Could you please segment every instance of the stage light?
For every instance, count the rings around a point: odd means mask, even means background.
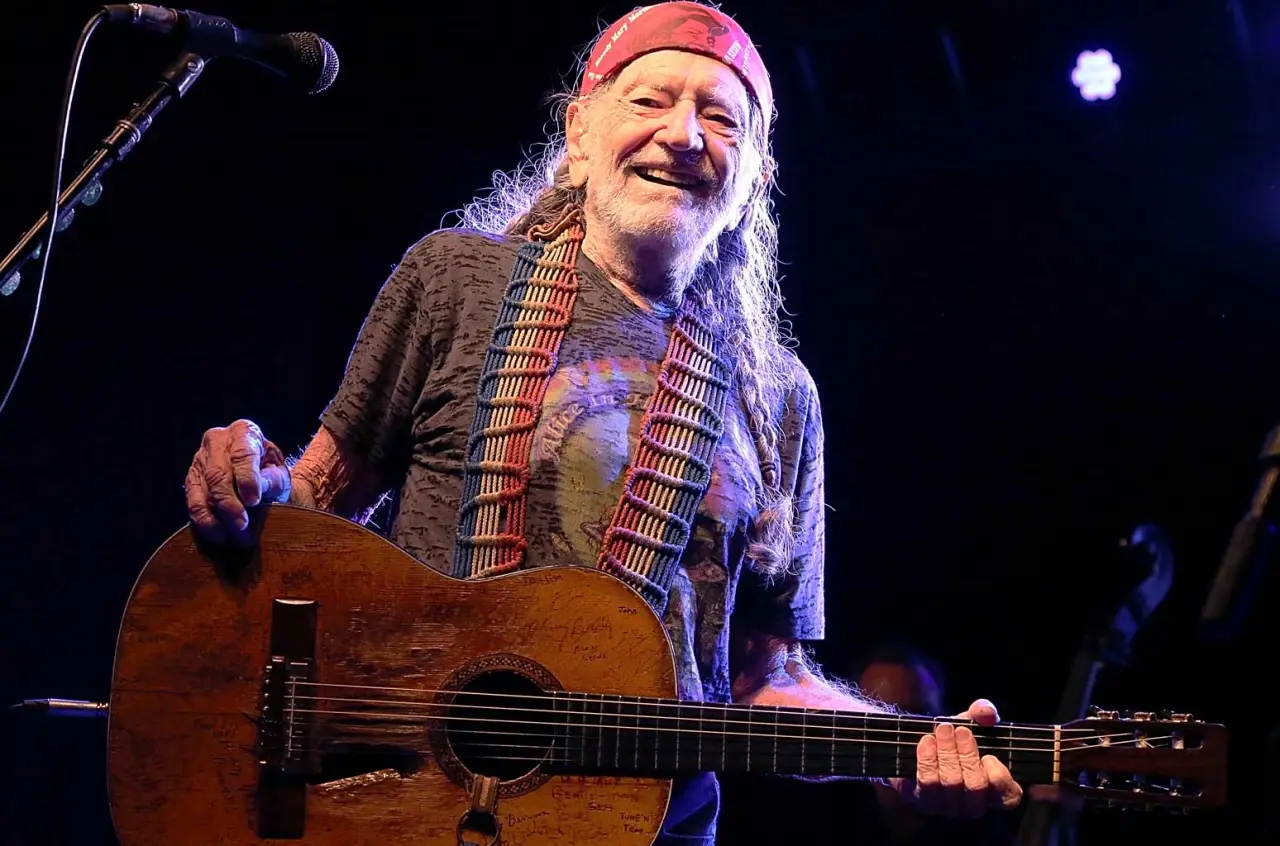
[[[1109,99],[1115,94],[1116,84],[1121,78],[1120,67],[1114,63],[1111,53],[1103,48],[1095,51],[1082,51],[1077,58],[1077,63],[1071,75],[1071,81],[1080,91],[1082,97],[1087,100]]]

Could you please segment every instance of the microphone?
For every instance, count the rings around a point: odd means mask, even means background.
[[[1224,639],[1235,635],[1243,623],[1263,575],[1277,529],[1277,512],[1280,507],[1280,499],[1275,496],[1277,484],[1280,480],[1280,425],[1268,433],[1259,457],[1264,469],[1246,515],[1236,525],[1202,611],[1201,624],[1203,633],[1212,639]]]
[[[178,10],[141,3],[106,5],[102,10],[107,22],[130,25],[161,34],[173,34],[185,40],[184,49],[207,59],[224,56],[250,61],[302,87],[311,95],[322,92],[333,84],[339,69],[338,56],[332,45],[314,33],[296,32],[277,35],[259,33],[237,28],[227,19],[192,11]]]

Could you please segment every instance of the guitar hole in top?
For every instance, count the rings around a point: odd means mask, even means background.
[[[460,685],[452,695],[443,722],[448,745],[458,762],[473,774],[496,777],[503,782],[515,782],[533,775],[552,753],[556,731],[564,718],[553,709],[552,699],[538,683],[517,670],[504,669],[481,672]]]

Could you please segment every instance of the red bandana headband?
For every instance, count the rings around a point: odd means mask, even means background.
[[[757,100],[767,123],[772,119],[772,92],[767,72],[750,39],[740,25],[719,10],[694,2],[667,2],[638,8],[613,23],[598,40],[588,60],[579,92],[584,95],[640,55],[664,49],[675,49],[703,54],[721,61],[734,69]]]

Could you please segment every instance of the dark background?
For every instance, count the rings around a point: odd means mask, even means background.
[[[1263,757],[1271,725],[1275,601],[1263,589],[1247,630],[1230,643],[1204,641],[1194,624],[1227,540],[1255,485],[1261,438],[1279,421],[1280,243],[1280,3],[965,2],[739,3],[729,7],[755,39],[775,79],[785,293],[800,351],[821,388],[828,439],[830,637],[818,655],[836,669],[879,639],[909,637],[947,665],[953,709],[985,695],[1011,720],[1050,721],[1082,630],[1116,595],[1116,541],[1146,520],[1164,527],[1176,549],[1175,589],[1140,636],[1131,667],[1103,674],[1095,699],[1110,708],[1183,709],[1232,727],[1231,803],[1225,811],[1186,818],[1088,816],[1083,843],[1183,834],[1260,840],[1274,784]],[[4,567],[0,691],[9,700],[49,696],[106,699],[117,625],[134,579],[151,552],[185,521],[180,482],[204,429],[249,416],[290,452],[310,438],[376,290],[403,251],[537,143],[550,113],[544,96],[572,77],[574,54],[629,3],[391,7],[212,0],[200,9],[260,31],[316,30],[336,45],[343,69],[329,93],[303,98],[251,66],[215,63],[107,180],[105,196],[56,241],[32,354],[0,426],[0,553]],[[75,39],[96,5],[68,0],[0,11],[0,252],[6,252],[45,207],[57,109]],[[109,844],[101,722],[49,722],[7,716],[3,824],[8,844]],[[101,30],[90,46],[73,115],[66,178],[174,55],[172,45],[141,33]],[[1106,46],[1124,71],[1114,100],[1085,103],[1068,79],[1079,51]],[[0,377],[11,376],[35,303],[33,269],[16,295],[0,301]],[[760,816],[800,812],[757,802],[767,786],[730,783],[723,840],[737,843]]]

